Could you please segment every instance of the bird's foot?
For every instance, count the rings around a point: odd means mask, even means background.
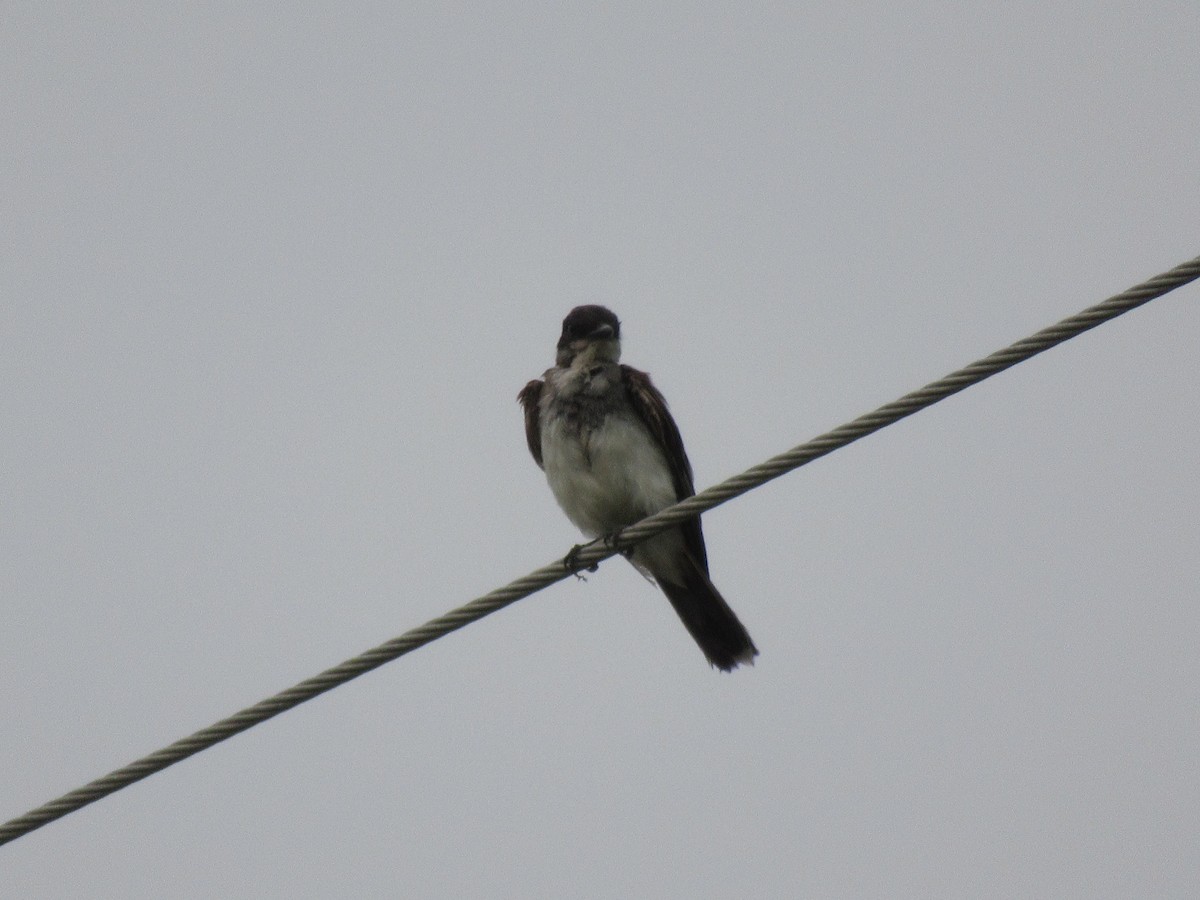
[[[578,558],[581,551],[588,545],[584,544],[576,544],[563,559],[563,564],[566,569],[576,576],[578,580],[586,581],[585,576],[581,574],[581,568],[585,568],[589,572],[594,572],[598,571],[598,563],[593,563],[587,567],[582,567]]]
[[[621,548],[619,545],[625,528],[619,528],[614,531],[604,536],[603,541],[606,548],[615,550],[627,559],[631,558],[633,553],[634,547],[629,547]]]

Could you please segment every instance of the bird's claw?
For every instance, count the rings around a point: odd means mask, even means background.
[[[582,544],[576,544],[563,559],[563,566],[580,580],[586,581],[585,576],[581,574],[581,568],[585,568],[589,572],[594,572],[598,571],[598,563],[593,563],[587,567],[582,567],[578,559],[580,552],[588,545]]]
[[[599,564],[595,562],[586,566],[582,565],[579,560],[580,553],[587,547],[597,542],[593,541],[586,544],[576,544],[563,559],[563,566],[580,580],[586,580],[581,571],[594,572],[598,571]],[[607,550],[615,550],[627,559],[632,557],[633,547],[623,548],[619,547],[624,528],[619,528],[599,539]]]
[[[619,545],[625,528],[619,528],[604,537],[603,541],[606,548],[615,550],[627,559],[631,558],[633,551],[633,547],[629,547],[621,548]]]

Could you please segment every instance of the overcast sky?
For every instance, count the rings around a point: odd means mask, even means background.
[[[526,450],[516,392],[551,363],[562,316],[577,303],[609,304],[622,318],[626,361],[651,372],[671,403],[704,487],[1200,253],[1200,6],[1181,0],[1144,3],[657,4],[293,4],[6,4],[0,31],[2,211],[0,218],[0,613],[0,820],[7,820],[560,556],[578,540]],[[1200,877],[1200,484],[1197,479],[1200,289],[1191,285],[705,516],[712,575],[762,651],[752,670],[711,671],[661,595],[618,558],[582,583],[570,580],[0,849],[4,894],[24,898],[396,897],[1192,897]]]

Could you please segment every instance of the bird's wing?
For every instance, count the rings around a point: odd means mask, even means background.
[[[692,469],[679,430],[668,409],[665,398],[652,383],[648,374],[626,365],[620,365],[622,377],[632,407],[661,448],[670,468],[677,500],[682,500],[695,494]],[[688,551],[707,575],[708,570],[706,553],[699,516],[681,525]]]
[[[539,403],[544,385],[542,380],[535,379],[528,382],[518,395],[518,400],[522,405],[524,412],[526,439],[531,453],[538,467],[543,469],[543,462],[541,442],[540,417]]]

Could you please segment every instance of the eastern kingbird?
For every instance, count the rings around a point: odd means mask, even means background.
[[[646,373],[620,363],[620,323],[615,314],[603,306],[587,305],[574,308],[564,319],[554,366],[520,390],[529,448],[567,517],[590,539],[612,534],[695,493],[691,467],[678,429],[663,398]],[[751,664],[758,652],[746,630],[710,580],[700,518],[695,518],[638,544],[628,558],[643,575],[659,585],[709,662],[727,672],[744,663]]]

